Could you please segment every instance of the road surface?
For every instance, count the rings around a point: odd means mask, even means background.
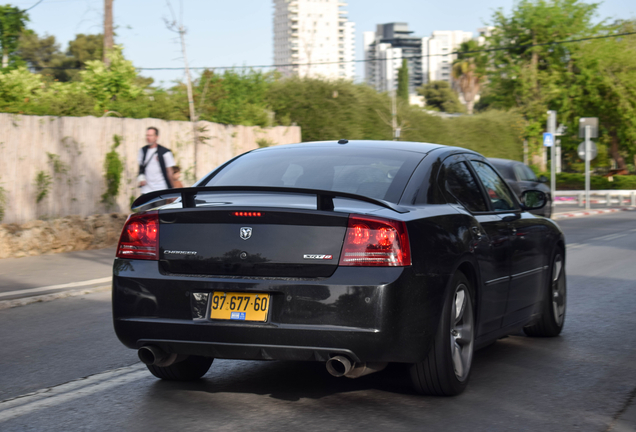
[[[197,383],[176,383],[157,381],[137,360],[135,352],[120,345],[112,330],[109,292],[105,292],[0,310],[0,431],[150,430],[227,431],[248,430],[271,431],[291,430],[474,431],[611,431],[636,430],[633,399],[636,393],[636,212],[621,212],[599,216],[560,221],[568,242],[568,307],[565,327],[561,337],[549,339],[510,336],[476,353],[471,381],[465,393],[455,398],[423,397],[412,392],[403,366],[391,365],[385,371],[355,380],[331,377],[320,363],[215,360],[209,373]]]

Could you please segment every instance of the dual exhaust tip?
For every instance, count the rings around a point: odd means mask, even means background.
[[[338,355],[329,359],[326,363],[326,369],[333,377],[340,377],[344,376],[350,378],[358,378],[362,376],[381,371],[387,366],[387,362],[369,362],[355,363],[345,356]]]
[[[341,377],[356,378],[383,370],[387,366],[386,362],[381,363],[377,362],[373,363],[355,363],[345,356],[338,355],[329,359],[326,363],[326,369],[333,377]],[[155,346],[144,346],[138,349],[138,356],[141,362],[147,365],[152,365],[160,367],[167,367],[178,361],[180,356],[174,353],[168,353]]]
[[[177,361],[179,356],[174,353],[167,353],[159,348],[154,346],[144,346],[138,349],[138,356],[142,363],[148,365],[152,365],[160,367],[167,367],[173,364]]]

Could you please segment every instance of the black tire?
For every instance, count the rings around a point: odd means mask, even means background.
[[[147,365],[147,367],[152,374],[158,378],[165,380],[176,381],[190,381],[198,379],[205,375],[211,366],[214,359],[210,357],[190,356],[183,360],[166,367],[161,367],[153,365]]]
[[[414,387],[418,393],[438,396],[453,396],[462,393],[467,385],[469,380],[474,348],[474,336],[475,330],[474,315],[473,290],[469,281],[463,273],[457,272],[452,279],[450,288],[444,303],[442,314],[436,335],[426,359],[421,362],[411,365],[410,370],[411,379]],[[464,292],[459,319],[456,319],[457,304],[460,290]],[[456,364],[462,364],[459,373],[456,368]],[[459,333],[456,329],[461,329]]]
[[[526,335],[536,337],[554,337],[559,335],[563,328],[565,319],[567,295],[565,263],[565,257],[561,247],[557,247],[553,255],[549,272],[547,276],[544,291],[544,299],[541,314],[538,320],[531,325],[524,327],[524,331]]]

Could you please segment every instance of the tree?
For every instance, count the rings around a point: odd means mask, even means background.
[[[102,59],[102,34],[92,35],[78,34],[69,44],[67,51],[63,54],[54,36],[46,36],[40,37],[32,30],[24,30],[20,37],[17,55],[31,70],[49,76],[54,80],[64,82],[79,80],[79,71],[85,69],[86,61]]]
[[[451,88],[449,83],[444,81],[432,81],[431,83],[423,85],[422,87],[418,88],[418,93],[425,97],[426,105],[438,110],[449,113],[459,113],[464,112],[464,107],[460,102],[456,93]]]
[[[574,52],[571,60],[572,66],[566,93],[560,98],[560,109],[571,130],[576,133],[579,117],[598,117],[600,129],[598,142],[608,146],[610,155],[616,162],[619,169],[626,169],[626,157],[633,157],[636,152],[636,38],[630,36],[623,38],[615,38],[603,39],[586,42],[582,48]],[[636,32],[636,22],[620,22],[609,30],[612,33]],[[580,140],[573,136],[569,143],[570,151],[574,152]]]
[[[2,68],[8,67],[11,59],[15,59],[15,55],[18,47],[18,43],[21,33],[25,27],[25,23],[29,21],[28,15],[17,7],[7,6],[0,6],[0,47],[2,50]]]
[[[398,70],[397,97],[407,103],[409,102],[409,77],[408,62],[406,58],[402,58],[402,66]]]
[[[476,51],[481,48],[477,42],[473,40],[469,40],[460,45],[458,57],[453,63],[452,74],[466,103],[468,114],[472,116],[475,101],[475,97],[479,94],[486,71],[487,57],[482,53],[471,53],[471,51]]]
[[[80,72],[82,80],[81,85],[88,94],[96,100],[96,109],[104,109],[110,101],[114,101],[120,98],[129,99],[133,99],[141,94],[142,89],[135,84],[137,76],[136,70],[131,61],[125,60],[121,51],[121,47],[115,46],[109,55],[111,63],[109,69],[101,60],[94,60],[86,62],[86,70]]]
[[[64,58],[64,54],[60,51],[60,47],[56,40],[55,36],[46,35],[40,38],[34,31],[29,29],[22,32],[19,39],[19,43],[16,52],[17,56],[33,71],[39,72],[49,67],[58,66],[59,61]]]
[[[599,4],[584,3],[579,0],[520,0],[515,5],[510,14],[506,15],[502,9],[497,10],[492,17],[494,29],[487,41],[489,48],[510,47],[518,47],[493,52],[488,75],[492,106],[505,109],[518,108],[527,120],[525,135],[537,153],[541,148],[541,134],[544,130],[548,109],[558,109],[557,102],[567,90],[566,86],[567,77],[571,72],[573,55],[583,47],[579,44],[564,44],[552,45],[551,42],[583,37],[598,34],[604,27],[603,23],[593,24],[592,20]]]
[[[103,34],[77,34],[74,40],[70,41],[66,55],[72,58],[76,67],[83,67],[89,61],[102,59],[103,53]]]

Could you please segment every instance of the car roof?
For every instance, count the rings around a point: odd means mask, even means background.
[[[310,148],[323,147],[327,148],[331,147],[335,148],[345,146],[348,148],[369,149],[377,149],[398,150],[414,152],[425,154],[437,149],[446,149],[448,150],[455,149],[467,152],[474,153],[470,150],[466,149],[447,146],[439,144],[403,141],[362,140],[353,140],[349,141],[345,144],[339,144],[336,139],[331,141],[320,141],[272,146],[265,149],[259,149],[254,151],[273,151],[286,150],[292,148]]]
[[[519,161],[506,159],[496,158],[487,158],[487,159],[495,164],[504,164],[508,165],[519,164],[523,164],[523,163]]]

